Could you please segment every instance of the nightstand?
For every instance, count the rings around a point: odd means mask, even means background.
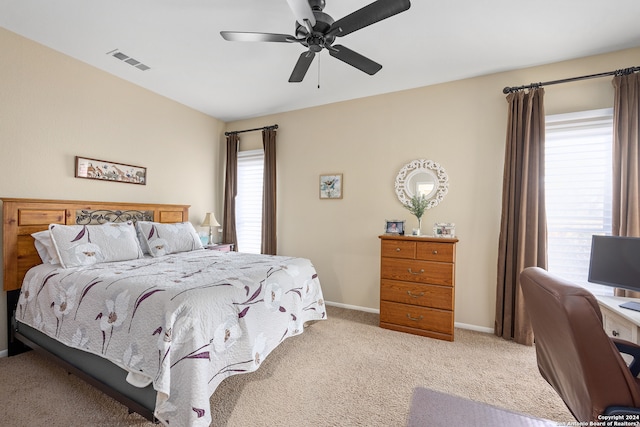
[[[234,244],[230,243],[219,243],[217,244],[205,245],[204,248],[206,249],[220,251],[225,252],[229,252],[233,251],[234,248]]]

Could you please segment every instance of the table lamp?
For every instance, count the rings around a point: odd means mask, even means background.
[[[219,227],[220,225],[216,219],[214,214],[212,213],[206,213],[204,221],[201,224],[202,227],[209,227],[209,234],[208,243],[210,246],[213,242],[213,227]]]

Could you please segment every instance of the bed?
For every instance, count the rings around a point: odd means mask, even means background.
[[[307,324],[327,318],[322,293],[316,271],[309,260],[302,258],[212,251],[202,248],[197,235],[188,221],[188,206],[178,205],[64,201],[24,199],[3,199],[3,251],[4,283],[10,317],[10,355],[20,352],[22,344],[44,352],[73,372],[148,419],[172,426],[208,426],[211,420],[209,398],[227,376],[255,371],[267,355],[287,338],[302,333]],[[58,259],[52,264],[42,246],[37,247],[32,236],[52,238]]]

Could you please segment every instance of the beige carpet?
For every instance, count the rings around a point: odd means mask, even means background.
[[[573,419],[561,400],[540,376],[536,366],[534,349],[505,341],[492,335],[457,329],[455,342],[446,342],[377,328],[378,315],[331,307],[327,307],[329,320],[314,324],[302,335],[288,339],[270,355],[257,372],[227,378],[212,397],[214,426],[406,426],[414,387],[423,387],[566,424]],[[126,408],[32,351],[18,356],[0,359],[0,424],[10,426],[153,426],[137,414],[128,414]]]

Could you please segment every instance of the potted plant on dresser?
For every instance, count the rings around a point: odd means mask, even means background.
[[[407,210],[417,218],[418,224],[417,233],[414,229],[414,235],[421,236],[421,225],[422,217],[424,213],[428,206],[428,199],[422,194],[418,194],[412,196],[407,204],[403,205]]]

